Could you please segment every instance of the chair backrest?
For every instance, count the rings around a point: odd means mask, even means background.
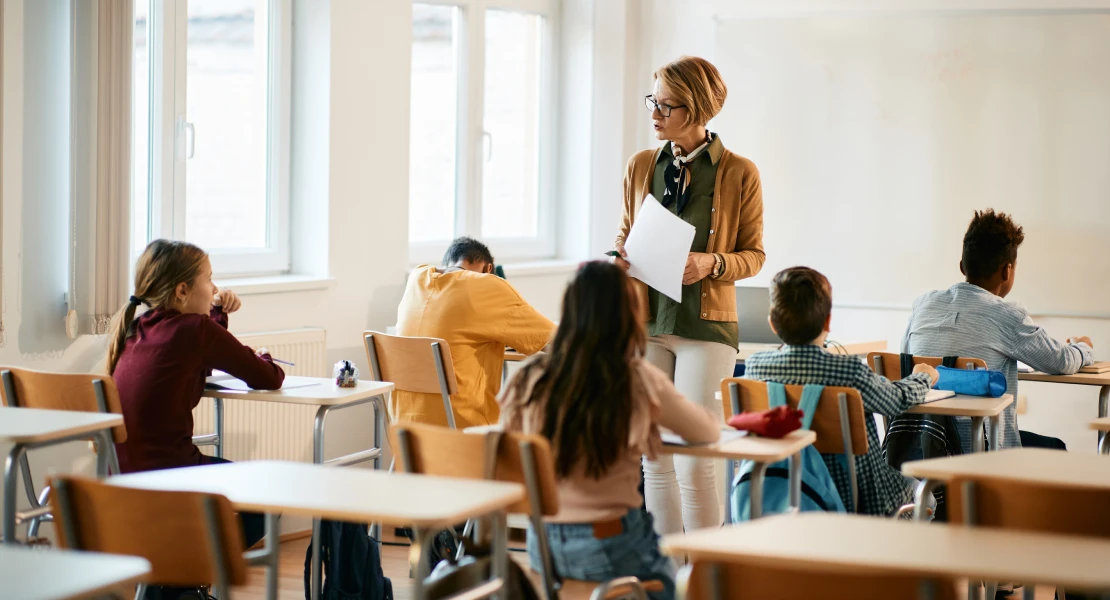
[[[116,384],[110,375],[42,372],[11,367],[0,367],[0,392],[6,406],[15,407],[123,414]],[[112,428],[113,440],[117,443],[125,442],[127,438],[125,426],[121,425]]]
[[[947,499],[950,523],[997,527],[1053,534],[1091,536],[1110,539],[1110,491],[999,478],[979,478],[955,477],[947,485]]]
[[[819,452],[830,454],[841,454],[845,452],[844,437],[839,406],[839,395],[845,394],[852,454],[857,455],[866,454],[868,447],[862,398],[857,389],[843,387],[825,387],[813,419],[812,428],[818,436],[814,446]],[[739,394],[739,408],[741,412],[766,410],[770,407],[766,382],[740,378],[725,378],[721,386],[722,404],[726,420],[734,414],[731,397],[734,385]],[[801,399],[804,387],[800,385],[786,385],[787,402],[790,407],[797,408]]]
[[[901,379],[901,354],[884,352],[872,352],[867,354],[867,363],[874,372],[891,380]],[[987,369],[986,363],[982,358],[957,357],[956,364],[958,368],[971,369]],[[934,367],[942,366],[943,357],[914,356],[914,364],[927,364]]]
[[[438,373],[437,356],[441,357],[446,388],[449,395],[457,394],[458,388],[450,348],[446,341],[436,338],[396,336],[373,331],[364,331],[364,339],[368,360],[375,380],[392,382],[397,390],[415,393],[431,393],[438,394],[442,391]]]
[[[390,429],[390,443],[396,454],[396,469],[402,472],[471,479],[485,479],[486,436],[478,434],[470,434],[432,425],[412,423],[396,423]],[[508,508],[509,512],[533,514],[530,502],[533,491],[529,489],[528,468],[533,469],[541,511],[544,516],[555,515],[559,509],[553,458],[549,442],[543,436],[504,432],[499,445],[494,480],[523,484],[528,492],[523,500]],[[533,460],[527,460],[529,451]]]
[[[58,545],[63,548],[145,557],[152,565],[149,582],[158,585],[196,586],[220,583],[221,573],[226,574],[226,584],[237,585],[245,583],[247,574],[240,523],[227,498],[217,495],[188,492],[153,491],[113,486],[91,479],[68,476],[52,477],[51,508],[58,525]]]
[[[678,582],[678,598],[690,600],[712,600],[728,598],[773,598],[777,600],[811,600],[816,597],[849,598],[856,600],[888,600],[892,598],[926,600],[954,600],[956,596],[956,581],[941,579],[926,579],[916,575],[882,574],[861,575],[834,571],[813,571],[797,568],[774,566],[765,564],[755,565],[711,562],[694,560],[687,576],[681,575]]]

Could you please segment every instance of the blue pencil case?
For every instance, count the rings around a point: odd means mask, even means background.
[[[997,398],[1005,394],[1007,387],[1007,381],[1002,372],[989,370],[974,370],[951,368],[941,366],[936,368],[940,376],[934,389],[951,391],[963,395],[991,397]]]

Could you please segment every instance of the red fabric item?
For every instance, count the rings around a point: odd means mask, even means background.
[[[211,369],[218,369],[241,379],[254,389],[279,389],[284,379],[284,371],[267,357],[259,357],[248,347],[239,342],[227,329],[227,314],[215,307],[210,315],[183,314],[175,310],[158,309],[142,314],[134,326],[134,335],[128,338],[113,375],[118,388],[128,441],[116,445],[121,471],[125,473],[208,464],[208,459],[192,444],[193,426],[192,411],[201,400],[206,378]]]
[[[777,439],[781,438],[793,431],[801,428],[802,411],[782,406],[759,412],[745,412],[731,417],[728,421],[728,425],[738,430],[748,431],[762,437]]]

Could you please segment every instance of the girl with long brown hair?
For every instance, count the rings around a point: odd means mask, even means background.
[[[508,430],[543,434],[552,444],[559,489],[560,511],[546,525],[554,567],[562,577],[600,581],[628,575],[664,581],[667,590],[659,598],[674,597],[674,565],[660,553],[651,515],[641,510],[642,499],[638,491],[641,455],[656,456],[661,449],[660,426],[668,429],[693,442],[712,442],[720,436],[718,424],[708,412],[683,398],[664,374],[642,358],[646,346],[644,325],[637,317],[637,299],[630,277],[621,268],[601,261],[584,264],[565,292],[561,319],[549,352],[524,363],[502,396],[502,420]],[[541,570],[535,538],[530,534],[528,542],[533,568]]]

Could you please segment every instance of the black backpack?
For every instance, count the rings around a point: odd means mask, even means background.
[[[392,582],[383,574],[378,543],[369,537],[367,524],[322,520],[320,545],[324,578],[321,593],[321,600],[393,600]],[[309,544],[306,554],[304,572],[305,598],[309,600],[311,596],[311,573],[312,545]]]
[[[960,436],[955,418],[941,415],[915,414],[902,413],[891,421],[882,444],[882,448],[888,464],[900,472],[902,463],[910,461],[959,455],[963,454]],[[934,520],[942,522],[947,521],[947,511],[944,499],[945,486],[936,486],[933,493],[937,503]],[[911,374],[914,366],[912,354],[901,354],[901,374],[903,378]],[[952,368],[956,367],[957,356],[943,357],[943,366]]]

